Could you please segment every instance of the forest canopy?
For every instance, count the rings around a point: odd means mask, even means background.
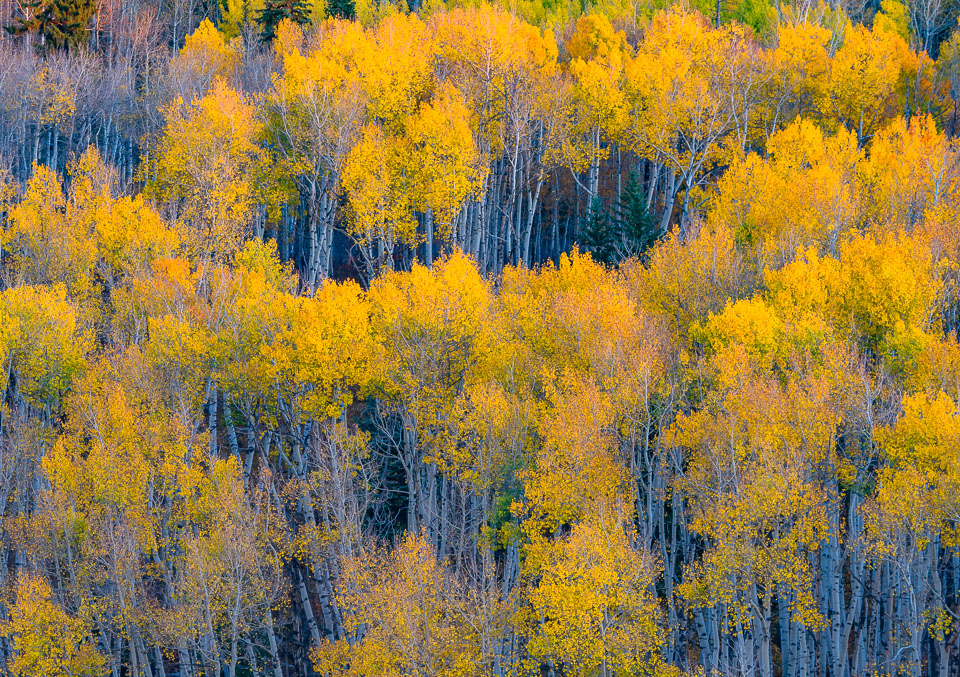
[[[0,305],[0,664],[14,677],[696,677],[954,677],[960,670],[960,132],[960,5],[927,0],[662,2],[655,0],[464,2],[385,0],[0,0]]]

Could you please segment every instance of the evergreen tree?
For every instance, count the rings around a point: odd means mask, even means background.
[[[301,25],[310,23],[310,8],[305,0],[266,0],[264,7],[260,12],[257,21],[261,28],[261,37],[264,42],[270,42],[275,38],[276,30],[279,25],[285,18]]]
[[[614,211],[614,216],[618,255],[618,260],[632,256],[640,256],[657,241],[656,224],[648,209],[642,183],[636,173],[632,171],[622,191],[621,197]]]
[[[87,27],[96,9],[95,0],[30,0],[24,4],[25,16],[14,23],[5,27],[7,31],[13,35],[20,35],[30,32],[36,32],[40,37],[40,46],[45,49],[72,49],[86,44],[89,38]]]
[[[615,263],[615,225],[599,197],[594,197],[582,229],[581,242],[585,250],[590,252],[594,260],[606,264]]]
[[[614,265],[629,257],[640,256],[656,242],[657,234],[654,219],[647,209],[646,200],[642,184],[636,174],[632,172],[623,189],[620,200],[609,210],[605,209],[600,198],[594,198],[582,229],[581,243],[585,250],[590,252],[594,260],[609,265]]]
[[[327,5],[327,15],[331,17],[337,17],[350,20],[353,20],[356,16],[354,0],[328,0]]]

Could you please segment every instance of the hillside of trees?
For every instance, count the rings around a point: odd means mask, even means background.
[[[0,434],[0,675],[21,677],[957,677],[960,669],[960,5],[942,0],[812,2],[605,0],[587,6],[548,0],[487,4],[402,0],[0,0]]]

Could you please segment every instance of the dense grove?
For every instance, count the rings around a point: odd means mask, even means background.
[[[825,5],[733,1],[692,7],[609,1],[585,8],[526,0],[505,8],[364,2],[48,0],[0,7],[10,30],[0,44],[0,661],[16,677],[388,677],[681,677],[954,677],[960,673],[960,169],[960,33],[955,5],[928,1]]]

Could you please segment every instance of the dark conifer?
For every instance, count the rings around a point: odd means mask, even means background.
[[[327,12],[328,16],[341,18],[351,20],[355,19],[355,5],[354,0],[328,0],[327,5]]]
[[[614,225],[609,214],[603,206],[602,201],[599,197],[594,197],[581,234],[581,242],[585,250],[591,253],[594,260],[606,264],[614,263],[615,241]]]
[[[257,21],[261,28],[261,37],[264,42],[271,42],[275,37],[277,28],[283,19],[288,19],[300,25],[308,24],[310,20],[310,9],[305,0],[266,0],[264,7],[260,12]]]
[[[619,254],[619,259],[631,256],[640,256],[656,242],[658,234],[654,220],[647,207],[646,195],[641,181],[635,172],[631,172],[627,182],[622,191],[621,197],[615,208],[613,218],[616,226]]]
[[[582,229],[580,241],[585,250],[590,252],[594,259],[605,264],[614,265],[629,257],[641,256],[656,242],[657,234],[654,219],[647,209],[645,192],[642,183],[634,172],[632,173],[622,191],[620,200],[609,210],[605,209],[600,198],[594,198]]]
[[[86,44],[89,38],[88,25],[96,9],[95,0],[30,0],[24,4],[25,16],[4,28],[13,35],[21,35],[27,33],[35,33],[39,36],[41,49],[73,49]]]

